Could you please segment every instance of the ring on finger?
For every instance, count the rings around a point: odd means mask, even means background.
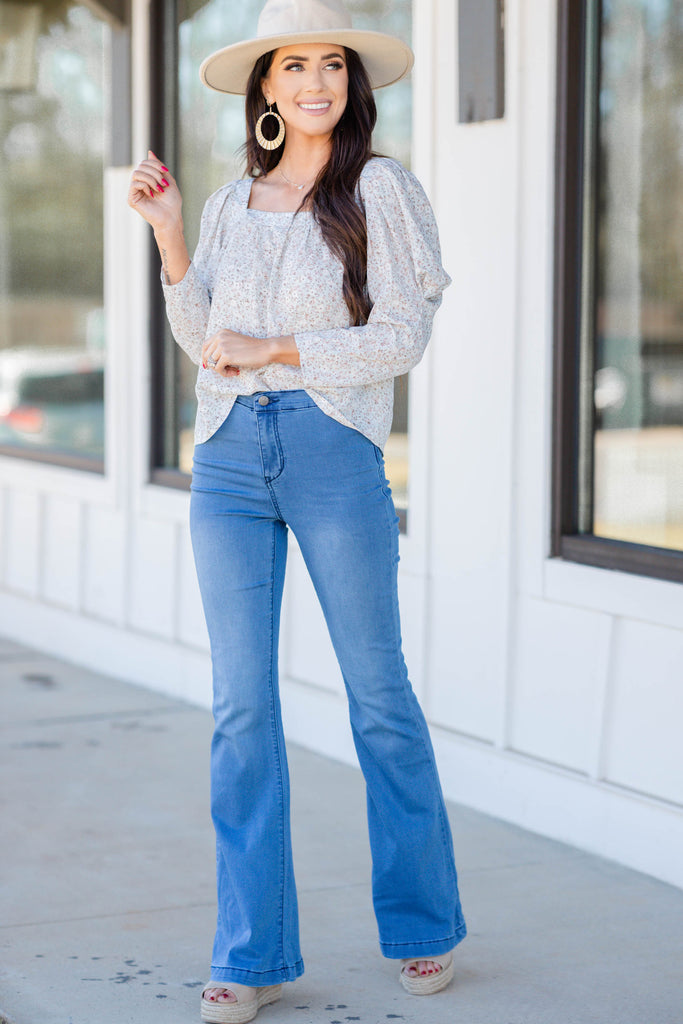
[[[215,368],[217,365],[217,360],[210,356],[207,356],[206,361],[207,365],[211,368]]]

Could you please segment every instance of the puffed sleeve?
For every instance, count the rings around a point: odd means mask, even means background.
[[[213,261],[214,245],[218,232],[218,225],[232,190],[231,185],[226,185],[211,196],[205,204],[201,219],[199,240],[192,260],[182,280],[174,285],[166,284],[162,270],[161,279],[167,315],[175,340],[196,365],[201,365],[201,349],[206,338],[211,302],[211,284],[213,272]]]
[[[294,338],[299,351],[304,387],[356,386],[386,380],[405,373],[419,362],[431,334],[433,317],[441,302],[443,291],[452,281],[442,266],[438,233],[431,205],[417,178],[395,161],[387,158],[376,158],[367,164],[360,180],[360,191],[366,214],[368,238],[367,282],[372,309],[366,325],[295,333]]]

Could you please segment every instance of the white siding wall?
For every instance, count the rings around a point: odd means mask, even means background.
[[[414,374],[411,389],[411,532],[402,540],[400,581],[405,648],[411,676],[431,722],[446,793],[455,799],[612,857],[683,886],[683,750],[678,735],[683,705],[683,586],[548,559],[549,511],[555,47],[554,5],[534,0],[511,0],[506,6],[506,117],[500,121],[462,126],[456,122],[455,5],[445,0],[422,0],[415,10],[415,168],[434,201],[441,229],[445,265],[453,277],[428,355]],[[124,207],[128,173],[112,170],[107,178],[108,437],[106,478],[0,458],[0,631],[83,664],[207,705],[211,702],[208,645],[187,530],[188,496],[147,484],[149,365],[146,337],[145,227]],[[340,675],[310,581],[292,540],[283,614],[281,653],[285,723],[290,738],[347,761],[354,758]],[[146,78],[146,0],[135,0],[134,13],[136,96]],[[147,126],[142,118],[135,123],[135,153],[145,151]]]

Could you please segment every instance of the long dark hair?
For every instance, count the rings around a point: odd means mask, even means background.
[[[371,139],[377,115],[375,102],[367,73],[357,52],[346,47],[346,58],[348,74],[348,99],[344,112],[333,131],[331,156],[302,200],[299,210],[310,200],[310,207],[329,249],[343,263],[343,296],[354,326],[364,324],[369,317],[371,306],[367,290],[367,229],[364,211],[355,193],[363,167],[373,154]],[[245,106],[247,138],[244,148],[247,164],[247,173],[252,177],[263,175],[275,168],[281,159],[283,147],[273,150],[265,150],[256,142],[255,129],[256,122],[265,109],[261,82],[268,74],[274,55],[274,49],[257,60],[248,82]],[[266,119],[264,130],[273,120]]]

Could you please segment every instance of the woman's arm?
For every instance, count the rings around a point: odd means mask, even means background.
[[[181,223],[176,229],[155,230],[154,235],[161,259],[165,283],[169,285],[178,284],[184,277],[190,265],[190,260]]]
[[[165,282],[169,285],[177,284],[182,280],[190,264],[190,260],[185,242],[182,215],[182,198],[176,182],[170,172],[150,149],[147,160],[141,162],[132,174],[128,202],[152,227],[161,258]]]
[[[211,305],[210,276],[208,262],[217,219],[222,208],[219,198],[218,205],[213,195],[206,203],[202,215],[199,239],[193,260],[190,259],[185,241],[182,214],[182,197],[174,178],[158,158],[150,151],[147,160],[141,162],[132,174],[128,203],[152,226],[162,262],[161,282],[163,287],[167,315],[175,340],[195,364],[201,365],[201,349],[206,337]]]
[[[202,347],[201,359],[204,369],[208,366],[216,372],[226,377],[239,375],[239,367],[257,369],[271,363],[284,363],[295,366],[300,365],[299,353],[292,335],[282,337],[261,339],[224,329],[218,332],[207,340]]]

